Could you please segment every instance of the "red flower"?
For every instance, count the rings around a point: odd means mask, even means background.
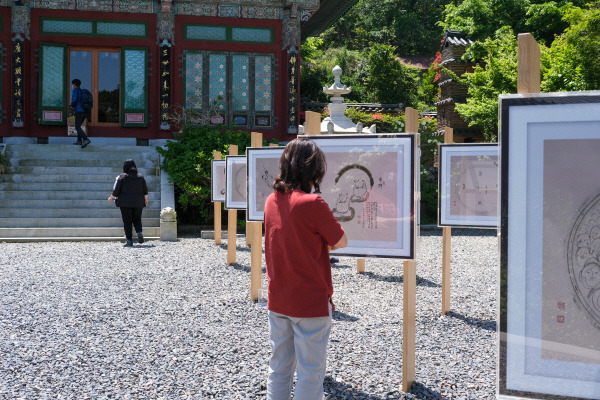
[[[372,117],[372,119],[376,119],[383,120],[383,118],[382,114],[378,113],[374,114]]]

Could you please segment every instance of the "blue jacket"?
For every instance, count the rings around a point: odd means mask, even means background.
[[[85,109],[84,109],[81,101],[81,97],[83,93],[81,88],[80,87],[76,87],[72,92],[71,101],[71,107],[73,107],[75,113],[86,113]]]

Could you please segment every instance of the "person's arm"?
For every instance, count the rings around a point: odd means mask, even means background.
[[[148,205],[148,194],[146,194],[145,196],[144,194],[145,204],[147,207]]]
[[[334,246],[330,246],[330,251],[342,248],[347,247],[348,243],[347,237],[345,233],[345,231],[342,237]]]
[[[70,106],[73,108],[75,108],[79,97],[77,92],[79,89],[80,88],[76,88],[72,90],[71,102]]]

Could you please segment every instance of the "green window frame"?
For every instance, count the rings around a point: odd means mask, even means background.
[[[275,77],[275,56],[270,53],[227,52],[194,50],[184,50],[183,58],[184,64],[182,79],[183,83],[182,104],[185,109],[200,111],[207,105],[212,105],[221,91],[226,94],[225,100],[217,102],[218,112],[225,116],[225,124],[233,127],[248,128],[272,129],[274,125]],[[267,125],[259,125],[256,121],[256,117],[266,118],[271,122]],[[225,58],[224,62],[211,66],[211,59]],[[224,71],[218,74],[211,74],[211,71]]]
[[[56,18],[40,17],[40,33],[47,35],[70,35],[96,37],[111,37],[134,38],[148,38],[148,23],[143,21],[122,21],[100,20],[71,19],[69,18]]]
[[[40,62],[38,105],[38,118],[41,125],[66,125],[67,112],[69,104],[68,93],[69,86],[67,80],[68,67],[67,60],[67,54],[68,50],[66,44],[46,43],[41,43],[39,52]]]
[[[148,48],[144,47],[121,47],[121,126],[126,127],[148,127]]]
[[[190,24],[184,24],[183,29],[184,40],[225,42],[240,43],[250,43],[275,44],[275,32],[274,28],[260,27],[250,27],[230,26],[212,25]],[[252,32],[257,36],[255,40],[247,39],[252,36]]]

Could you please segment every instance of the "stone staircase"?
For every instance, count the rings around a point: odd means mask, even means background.
[[[149,191],[149,205],[144,209],[142,223],[145,238],[151,239],[160,237],[161,183],[159,156],[153,146],[97,146],[91,145],[84,149],[74,145],[42,144],[7,144],[5,151],[9,163],[6,174],[0,175],[0,241],[87,240],[125,240],[120,211],[113,203],[108,204],[107,199],[111,193],[116,176],[122,172],[123,162],[128,158],[135,160],[139,171],[145,176]]]

